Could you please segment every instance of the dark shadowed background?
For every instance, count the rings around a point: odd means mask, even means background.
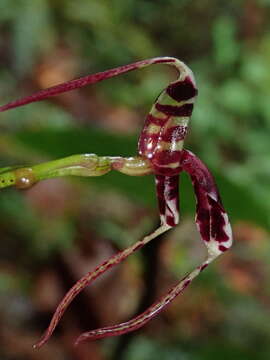
[[[233,248],[208,269],[164,312],[142,329],[129,335],[91,342],[74,349],[73,341],[80,332],[126,320],[146,307],[203,258],[204,251],[194,224],[194,204],[192,188],[184,175],[181,185],[181,224],[100,279],[77,298],[65,315],[49,343],[38,351],[31,347],[48,324],[51,315],[61,297],[77,279],[107,257],[137,240],[157,226],[159,219],[152,176],[134,178],[116,173],[93,179],[58,179],[41,182],[29,190],[3,189],[0,194],[0,360],[43,360],[48,359],[73,360],[207,360],[222,359],[268,360],[270,356],[270,144],[270,0],[227,1],[149,0],[0,0],[0,104],[66,80],[155,56],[175,56],[186,62],[194,71],[200,91],[185,147],[196,153],[214,172],[226,208],[233,224],[235,243]],[[155,98],[175,75],[167,66],[157,65],[121,77],[5,113],[0,116],[0,166],[32,164],[78,153],[96,153],[100,155],[136,155],[136,142],[146,114]]]

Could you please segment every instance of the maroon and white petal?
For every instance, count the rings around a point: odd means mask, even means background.
[[[158,198],[160,216],[161,224],[165,224],[171,227],[176,226],[179,222],[179,176],[168,176],[156,175],[155,177],[157,198]]]
[[[191,177],[197,202],[196,213],[196,218],[195,218],[198,229],[211,257],[216,257],[231,247],[232,243],[232,232],[227,213],[226,212],[223,207],[219,193],[213,177],[208,169],[202,161],[189,151],[183,150],[182,164],[183,168]]]

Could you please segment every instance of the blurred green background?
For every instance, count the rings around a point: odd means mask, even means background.
[[[34,351],[31,347],[45,328],[57,303],[74,281],[114,252],[136,241],[159,224],[153,177],[134,178],[114,173],[95,179],[61,179],[45,181],[24,192],[5,188],[0,195],[0,318],[0,360],[48,359],[103,360],[151,360],[270,359],[270,245],[269,241],[270,211],[270,0],[227,1],[149,0],[0,0],[0,104],[63,81],[154,56],[175,56],[186,62],[193,70],[198,83],[199,93],[186,146],[200,157],[214,173],[226,208],[233,224],[235,243],[231,251],[213,265],[163,313],[142,329],[129,335],[85,344],[75,349],[71,343],[80,332],[126,320],[148,305],[201,260],[204,254],[194,223],[194,203],[192,190],[187,177],[183,176],[181,187],[182,222],[178,227],[103,277],[79,296],[64,317],[50,342],[42,350]],[[32,164],[73,154],[90,152],[102,155],[136,155],[136,142],[146,114],[155,98],[175,75],[167,66],[158,65],[0,115],[0,166]]]

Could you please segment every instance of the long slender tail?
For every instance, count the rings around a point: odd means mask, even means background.
[[[86,76],[66,82],[44,89],[33,94],[8,103],[6,105],[0,106],[0,112],[15,108],[35,102],[43,100],[56,95],[74,90],[85,86],[91,84],[114,77],[127,72],[146,67],[153,64],[166,64],[174,66],[180,73],[185,72],[186,74],[186,68],[182,62],[175,58],[171,57],[158,57],[149,59],[122,66],[102,72]]]
[[[95,269],[88,273],[75,283],[71,289],[67,293],[59,304],[56,310],[46,331],[38,343],[34,345],[34,348],[39,348],[47,342],[51,336],[64,313],[67,308],[74,298],[87,286],[91,284],[94,280],[100,276],[105,272],[114,266],[118,264],[152,240],[154,239],[171,228],[169,225],[162,225],[152,233],[141,240],[137,242],[133,245],[118,253],[114,255],[101,264]]]
[[[119,335],[124,334],[131,332],[140,328],[150,321],[154,317],[168,306],[178,295],[184,291],[186,287],[190,284],[192,280],[200,274],[200,272],[206,268],[210,262],[215,259],[210,257],[186,276],[178,283],[173,287],[162,297],[155,303],[151,305],[148,309],[136,317],[128,321],[119,324],[97,329],[87,332],[83,333],[79,336],[75,342],[75,345],[79,345],[81,342]]]

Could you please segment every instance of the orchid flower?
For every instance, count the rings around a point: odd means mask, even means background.
[[[1,112],[38,101],[91,84],[117,76],[123,73],[142,68],[155,64],[164,64],[172,66],[178,71],[178,79],[170,84],[159,95],[146,118],[138,143],[138,155],[133,157],[122,157],[100,156],[93,154],[80,154],[28,167],[8,168],[0,169],[0,188],[14,185],[19,188],[28,188],[40,180],[56,177],[71,175],[76,176],[101,176],[113,170],[132,176],[154,175],[160,218],[160,226],[153,232],[129,247],[117,253],[78,280],[63,298],[57,308],[45,333],[34,347],[39,348],[48,341],[68,306],[80,292],[102,274],[121,262],[133,253],[161,234],[176,226],[179,222],[179,175],[184,171],[188,173],[191,179],[195,194],[197,204],[195,221],[202,240],[208,250],[206,259],[171,288],[168,292],[141,314],[126,322],[85,332],[77,338],[75,345],[84,341],[124,334],[135,330],[143,326],[160,312],[168,305],[215,259],[229,249],[232,243],[232,233],[227,214],[223,207],[219,193],[212,175],[203,162],[190,151],[184,148],[184,142],[193,108],[194,102],[198,92],[192,71],[182,62],[175,58],[169,57],[157,57],[123,66],[63,83],[40,91],[34,94],[9,103],[0,107]]]

